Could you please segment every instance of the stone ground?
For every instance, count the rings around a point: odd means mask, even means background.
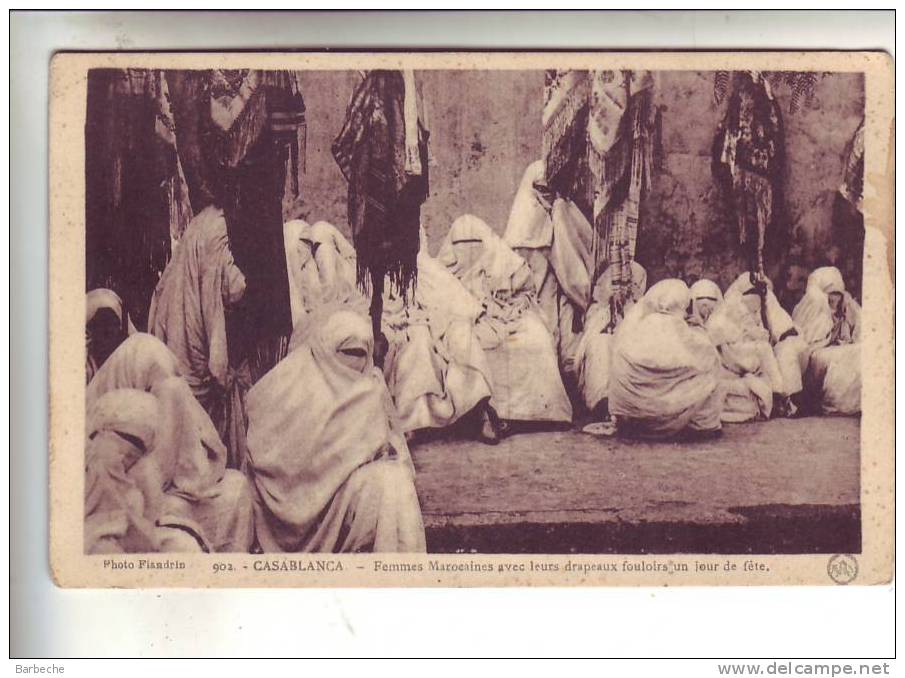
[[[412,450],[430,551],[477,553],[827,553],[860,551],[859,473],[860,419],[819,417],[725,426],[722,437],[702,442],[670,443],[594,437],[574,430],[525,433],[512,436],[496,447],[448,436],[413,444]]]

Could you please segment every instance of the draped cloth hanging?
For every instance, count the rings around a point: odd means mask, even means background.
[[[659,117],[652,102],[653,78],[649,71],[548,71],[545,82],[544,139],[545,178],[547,186],[559,195],[571,199],[594,226],[593,250],[597,276],[606,266],[614,267],[611,274],[617,302],[627,294],[632,282],[631,264],[634,259],[642,194],[650,188],[655,153],[659,148]]]
[[[760,72],[740,72],[735,75],[734,88],[725,115],[714,141],[712,162],[714,175],[728,197],[735,216],[739,242],[746,252],[749,269],[762,277],[765,275],[764,250],[770,239],[775,240],[777,215],[782,202],[782,185],[785,167],[785,147],[783,121],[780,107],[773,95],[769,84]]]
[[[287,152],[284,157],[290,195],[294,198],[299,196],[301,177],[304,173],[307,133],[306,110],[297,73],[293,71],[262,71],[241,69],[237,70],[175,70],[165,72],[180,159],[195,215],[209,205],[222,202],[226,188],[220,184],[223,178],[220,174],[222,168],[237,167],[263,137],[272,135]],[[233,111],[234,120],[224,129],[213,124],[212,99],[221,107],[227,107]]]
[[[864,121],[863,118],[847,146],[844,160],[843,179],[838,192],[859,212],[863,212],[862,206],[864,177]]]
[[[595,227],[597,260],[604,256],[609,267],[614,267],[612,281],[617,314],[621,316],[621,308],[630,297],[633,280],[632,269],[637,240],[642,194],[650,189],[658,124],[652,101],[653,79],[649,71],[629,71],[613,72],[602,71],[594,73],[592,84],[592,103],[589,119],[589,167],[594,187],[593,218]]]
[[[192,217],[186,185],[178,159],[167,85],[162,71],[145,69],[94,69],[89,72],[86,121],[86,190],[87,288],[105,287],[114,290],[122,299],[126,312],[143,330],[151,293],[170,256],[171,237],[178,238]]]
[[[224,209],[230,248],[248,283],[245,297],[230,318],[230,363],[237,366],[244,358],[254,357],[254,372],[264,372],[275,362],[272,347],[291,332],[291,318],[283,236],[283,196],[298,197],[304,165],[307,127],[304,102],[296,71],[233,70],[170,71],[166,74],[172,98],[178,146],[195,214],[212,204]]]
[[[571,199],[585,215],[588,220],[592,220],[588,163],[588,124],[590,105],[590,93],[591,73],[587,71],[565,70],[547,70],[545,74],[543,121],[543,143],[544,177],[547,188],[561,196]]]
[[[360,287],[365,290],[374,278],[386,275],[395,289],[404,296],[414,284],[417,276],[417,259],[419,248],[420,208],[428,193],[427,131],[419,120],[414,75],[410,72],[383,70],[373,70],[368,72],[353,94],[341,129],[332,146],[332,153],[348,184],[348,217],[357,254],[357,279]]]
[[[833,204],[832,223],[832,242],[840,248],[842,255],[837,262],[845,281],[845,288],[856,298],[861,299],[863,273],[864,227],[863,201],[864,195],[864,120],[862,119],[845,149],[842,158],[843,177]]]

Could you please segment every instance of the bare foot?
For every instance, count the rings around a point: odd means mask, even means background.
[[[590,423],[582,428],[582,432],[588,434],[597,436],[608,437],[614,436],[616,433],[616,425],[610,420]]]

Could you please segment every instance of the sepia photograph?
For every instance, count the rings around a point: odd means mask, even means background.
[[[51,69],[51,537],[54,578],[63,586],[511,585],[794,583],[877,584],[892,577],[892,328],[891,179],[868,170],[892,163],[892,65],[881,53],[733,53],[718,54],[58,54]]]

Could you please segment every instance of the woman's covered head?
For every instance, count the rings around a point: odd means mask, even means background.
[[[835,315],[841,314],[844,295],[840,292],[830,292],[828,296],[829,305],[832,311]]]
[[[844,311],[845,284],[840,270],[832,265],[815,269],[810,275],[807,288],[810,293],[818,295],[822,294],[826,295],[829,307],[834,315],[842,315]]]
[[[760,313],[762,303],[762,299],[757,289],[752,287],[744,292],[741,297],[743,305],[752,313]]]
[[[302,237],[294,243],[295,249],[295,254],[297,258],[295,264],[299,271],[303,270],[313,261],[316,250],[316,245],[312,240]]]
[[[492,229],[482,220],[474,215],[466,214],[457,218],[450,227],[449,237],[452,247],[452,252],[456,262],[456,267],[460,270],[467,270],[477,263],[484,252],[485,240],[493,236]]]
[[[684,316],[690,301],[690,292],[688,286],[680,279],[665,279],[653,285],[647,292],[644,299],[649,312]]]
[[[87,414],[89,449],[92,457],[122,464],[123,469],[128,471],[135,463],[149,452],[154,445],[159,414],[158,400],[149,393],[135,389],[115,389],[104,394],[91,405]]]
[[[835,293],[842,295],[845,291],[845,285],[841,273],[838,268],[831,266],[826,266],[814,270],[811,274],[808,281],[808,290],[813,291],[818,291],[828,295]]]
[[[104,363],[113,352],[127,337],[129,333],[129,325],[121,299],[116,293],[109,289],[99,288],[89,292],[86,299],[86,338],[89,352],[96,362],[98,366]]]
[[[720,288],[716,283],[708,279],[700,279],[692,285],[690,289],[691,303],[691,315],[703,324],[707,321],[717,305],[723,298]]]
[[[469,239],[462,239],[458,240],[454,240],[452,244],[453,252],[457,261],[464,269],[468,269],[478,261],[483,251],[483,244],[481,240]]]
[[[104,363],[113,352],[126,338],[126,333],[121,320],[110,308],[103,308],[98,311],[86,326],[86,334],[88,345],[88,349],[99,365]]]
[[[315,358],[326,364],[351,370],[364,375],[373,364],[374,340],[370,321],[362,314],[334,305],[319,310],[306,319],[306,328],[297,328],[289,349],[294,350],[296,346],[304,344],[309,345]]]

